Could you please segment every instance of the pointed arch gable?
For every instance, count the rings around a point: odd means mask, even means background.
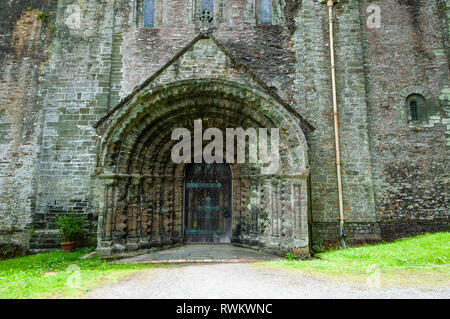
[[[261,127],[270,123],[270,126],[279,128],[286,148],[290,149],[290,171],[307,172],[307,147],[306,138],[301,128],[299,119],[290,114],[283,106],[270,96],[264,93],[237,83],[214,79],[201,79],[197,80],[178,81],[165,86],[148,90],[144,90],[125,105],[97,131],[101,134],[98,161],[99,171],[106,171],[110,174],[120,173],[114,165],[120,165],[116,160],[122,160],[132,155],[123,155],[123,149],[131,150],[139,143],[143,143],[144,131],[162,121],[176,125],[178,123],[177,114],[194,115],[199,116],[205,112],[215,112],[217,118],[245,117],[250,122]],[[244,124],[237,121],[222,124]],[[170,131],[164,133],[169,136]]]

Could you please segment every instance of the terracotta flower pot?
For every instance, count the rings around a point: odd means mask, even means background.
[[[65,242],[61,243],[62,250],[65,252],[73,252],[75,249],[76,245],[76,241],[72,241],[74,242]]]

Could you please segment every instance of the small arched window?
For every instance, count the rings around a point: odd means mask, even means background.
[[[214,0],[202,0],[201,5],[201,9],[207,9],[212,15],[214,18]],[[214,19],[211,24],[212,25],[214,25]]]
[[[163,4],[163,0],[136,0],[136,17],[135,15],[136,23],[138,28],[156,29],[162,26]]]
[[[284,18],[285,1],[275,0],[252,0],[255,9],[254,11],[256,19],[256,23],[259,25],[279,25],[285,21]]]
[[[209,10],[213,15],[214,13],[214,0],[202,0],[202,9],[205,9]]]
[[[259,23],[262,24],[272,24],[272,0],[259,0]]]
[[[410,108],[411,118],[413,121],[417,121],[418,119],[417,102],[415,101],[411,101],[410,104]]]
[[[190,0],[192,6],[190,10],[189,9],[192,20],[192,24],[197,28],[201,27],[200,17],[203,9],[206,9],[212,13],[213,19],[211,25],[218,27],[222,24],[226,24],[231,23],[230,12],[230,7],[231,5],[229,0]]]
[[[155,0],[144,0],[144,28],[154,28],[155,26]]]
[[[427,116],[426,103],[425,99],[422,95],[418,94],[412,94],[407,97],[406,103],[409,110],[409,119],[412,121],[423,121],[427,120]]]

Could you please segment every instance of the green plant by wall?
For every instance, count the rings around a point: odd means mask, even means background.
[[[83,228],[85,217],[77,217],[74,212],[73,212],[68,215],[56,215],[55,225],[60,229],[63,242],[69,242],[76,241],[80,236],[83,232]]]
[[[40,20],[44,23],[48,21],[48,17],[46,13],[44,12],[38,12],[38,14],[36,16],[37,19]]]
[[[326,248],[324,246],[322,241],[314,241],[311,247],[312,252],[315,254],[326,252]]]
[[[296,259],[296,256],[292,253],[288,253],[287,252],[286,257],[289,261],[292,261]]]

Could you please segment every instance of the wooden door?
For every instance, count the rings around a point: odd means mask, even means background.
[[[231,169],[228,164],[203,164],[188,164],[185,173],[185,200],[184,241],[190,243],[230,243],[231,239],[232,201],[232,188]]]

